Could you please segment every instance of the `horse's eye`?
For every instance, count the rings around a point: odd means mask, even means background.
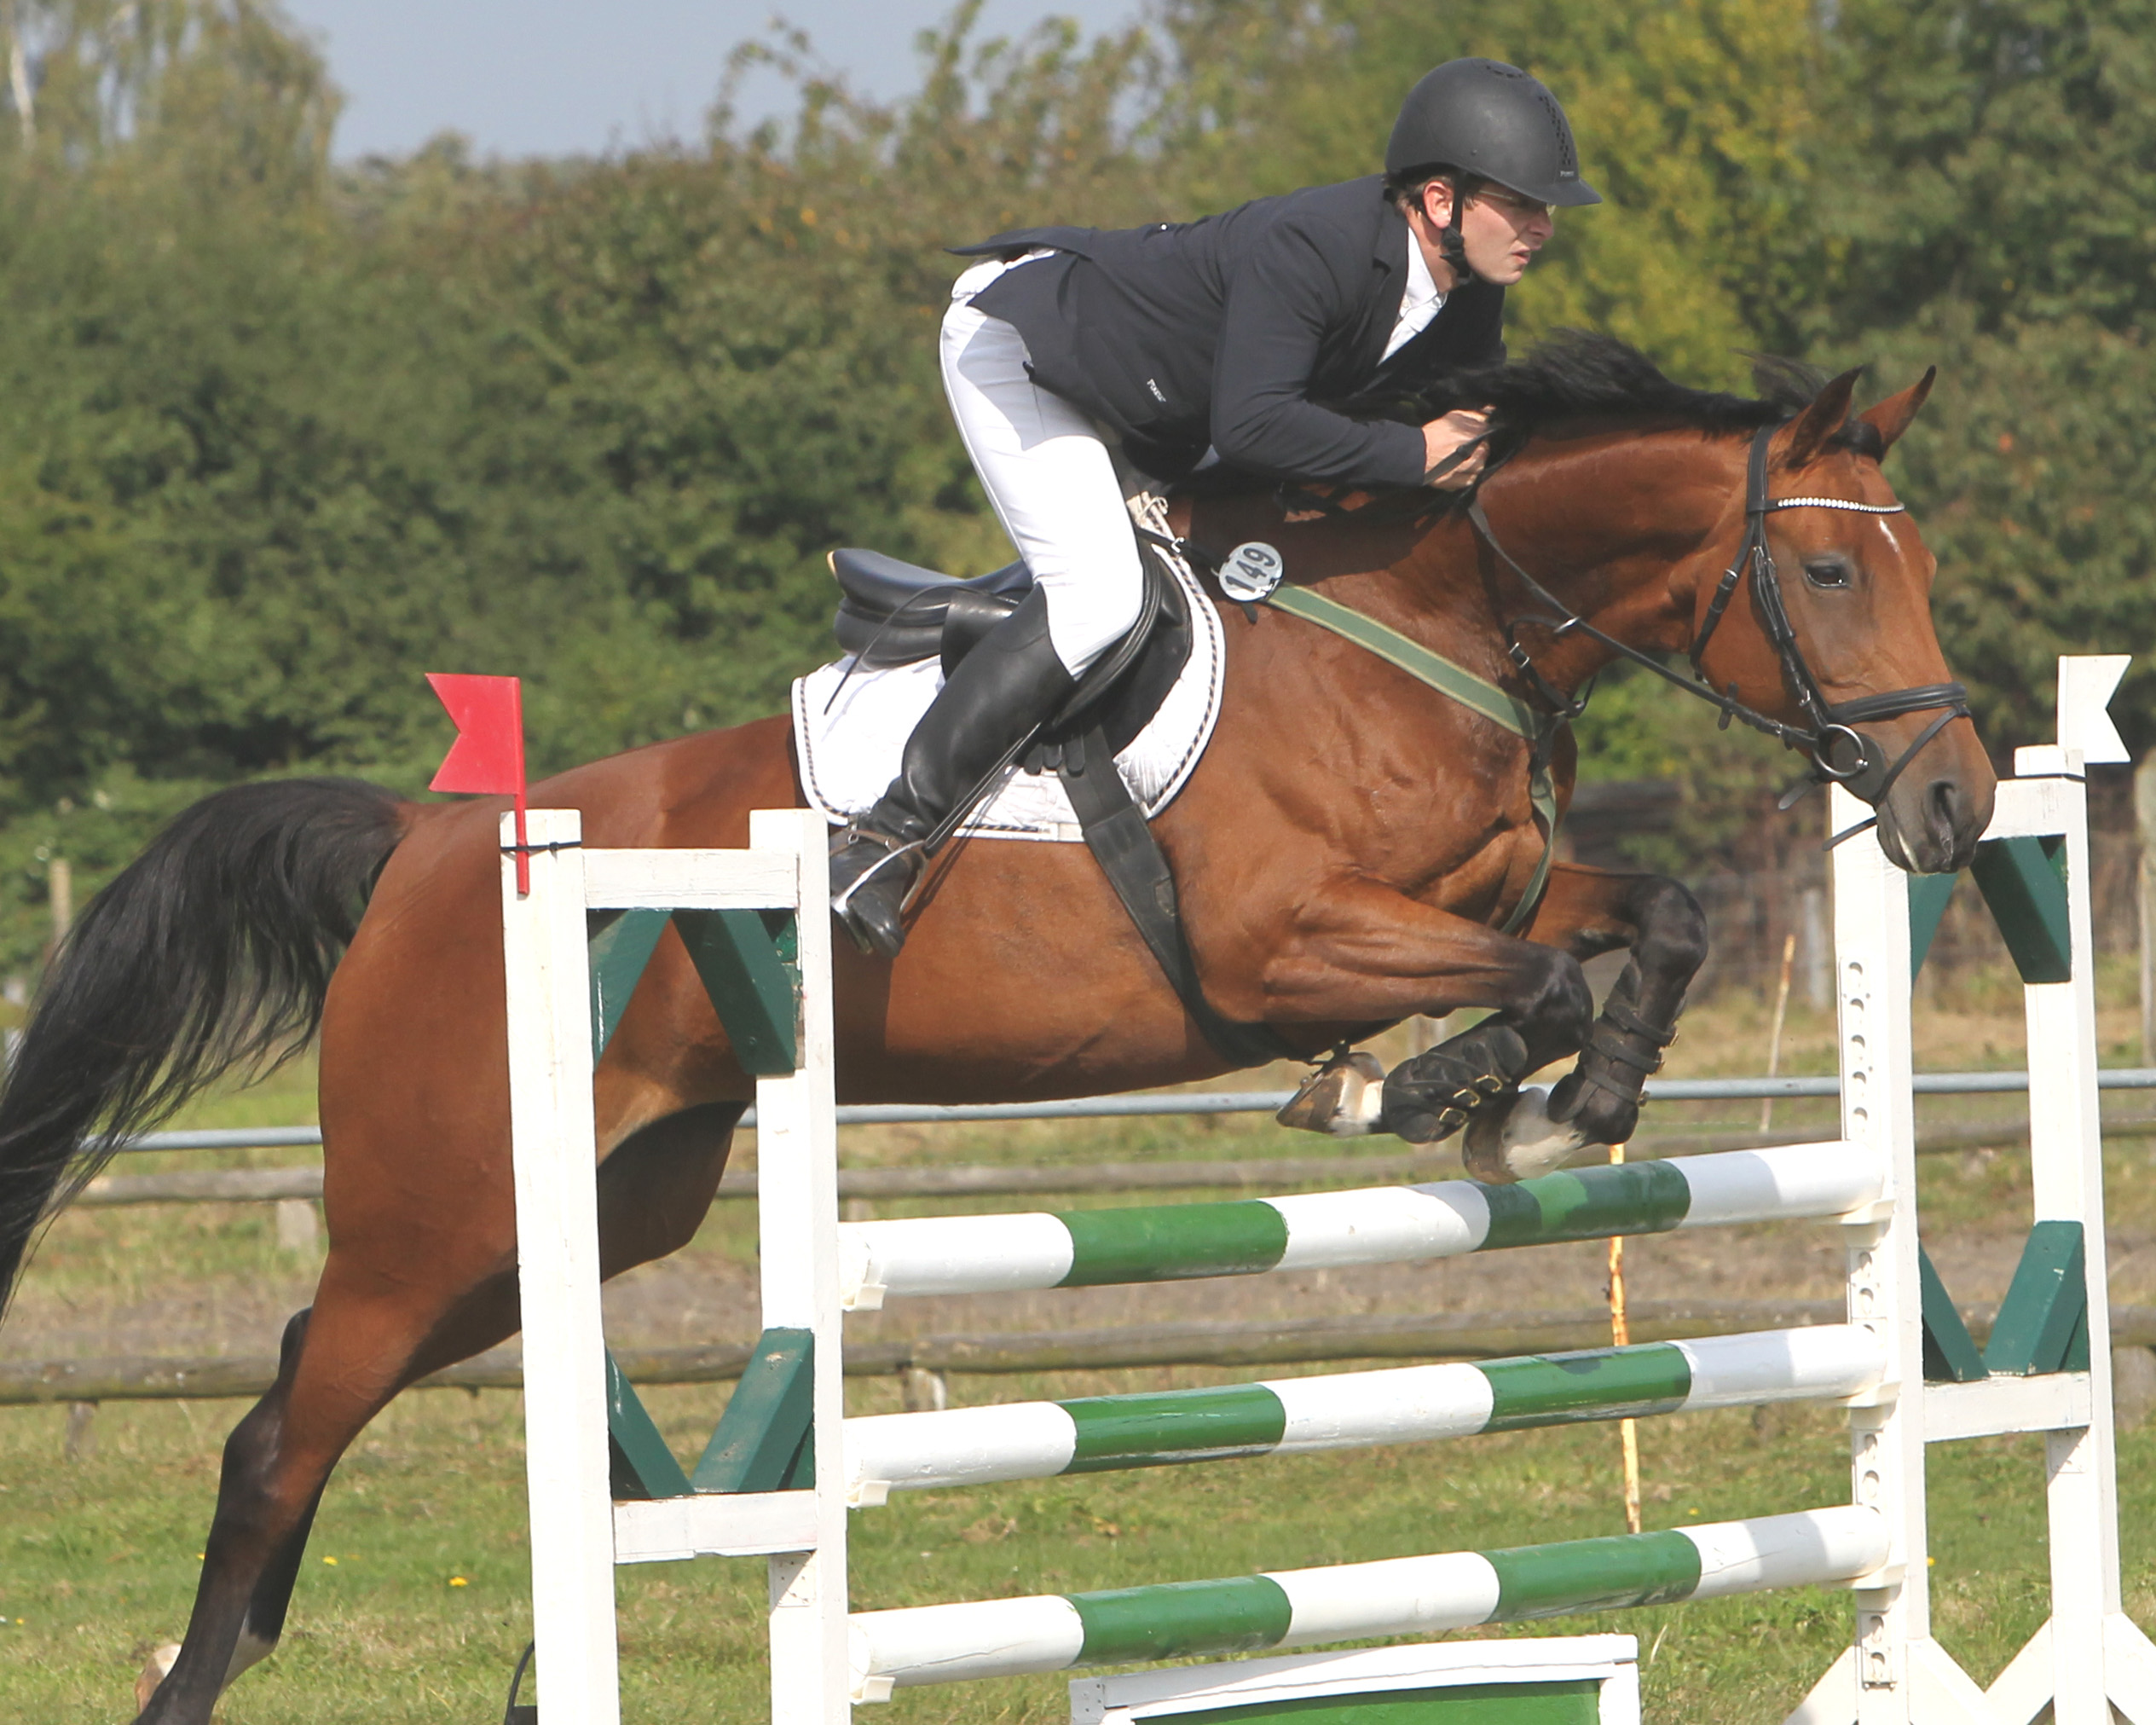
[[[1836,554],[1812,558],[1803,564],[1806,578],[1812,587],[1827,589],[1847,588],[1852,585],[1854,575],[1853,566],[1846,557]]]

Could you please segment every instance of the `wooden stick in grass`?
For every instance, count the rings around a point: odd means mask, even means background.
[[[1637,1533],[1642,1531],[1641,1493],[1637,1421],[1628,1417],[1620,1421],[1623,1476],[1623,1496],[1627,1532]],[[1616,1234],[1608,1242],[1609,1296],[1613,1346],[1628,1346],[1630,1339],[1623,1266],[1624,1238]],[[1610,1147],[1610,1161],[1614,1164],[1625,1161],[1625,1147],[1621,1144]]]
[[[1779,1055],[1790,987],[1796,937],[1793,931],[1786,935],[1780,968],[1777,995],[1771,1030],[1766,1075],[1771,1080],[1777,1074]],[[1763,1134],[1770,1129],[1774,1099],[1770,1097],[1762,1098],[1759,1129]]]

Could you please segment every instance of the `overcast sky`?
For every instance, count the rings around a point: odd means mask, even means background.
[[[775,12],[808,32],[824,61],[865,92],[888,98],[918,82],[913,36],[949,15],[950,0],[285,0],[286,9],[323,43],[332,77],[348,97],[334,147],[339,159],[410,151],[443,129],[469,135],[483,153],[550,155],[633,147],[662,136],[698,136],[732,47],[762,32]],[[978,36],[1016,35],[1049,15],[1074,16],[1090,30],[1112,26],[1136,14],[1137,0],[986,0]],[[791,107],[783,86],[767,77],[744,89],[740,111],[750,119]]]

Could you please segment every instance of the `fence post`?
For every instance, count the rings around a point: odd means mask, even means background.
[[[2142,1065],[2156,1065],[2156,750],[2151,750],[2140,762],[2134,773],[2134,796],[2138,845],[2137,889]]]

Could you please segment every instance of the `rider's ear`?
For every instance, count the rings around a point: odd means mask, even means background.
[[[1881,402],[1859,417],[1880,433],[1881,458],[1906,430],[1924,403],[1936,378],[1936,367],[1929,368],[1919,381],[1909,388]]]
[[[1855,386],[1864,368],[1856,368],[1832,379],[1793,422],[1783,457],[1783,465],[1792,470],[1806,466],[1848,419]]]

